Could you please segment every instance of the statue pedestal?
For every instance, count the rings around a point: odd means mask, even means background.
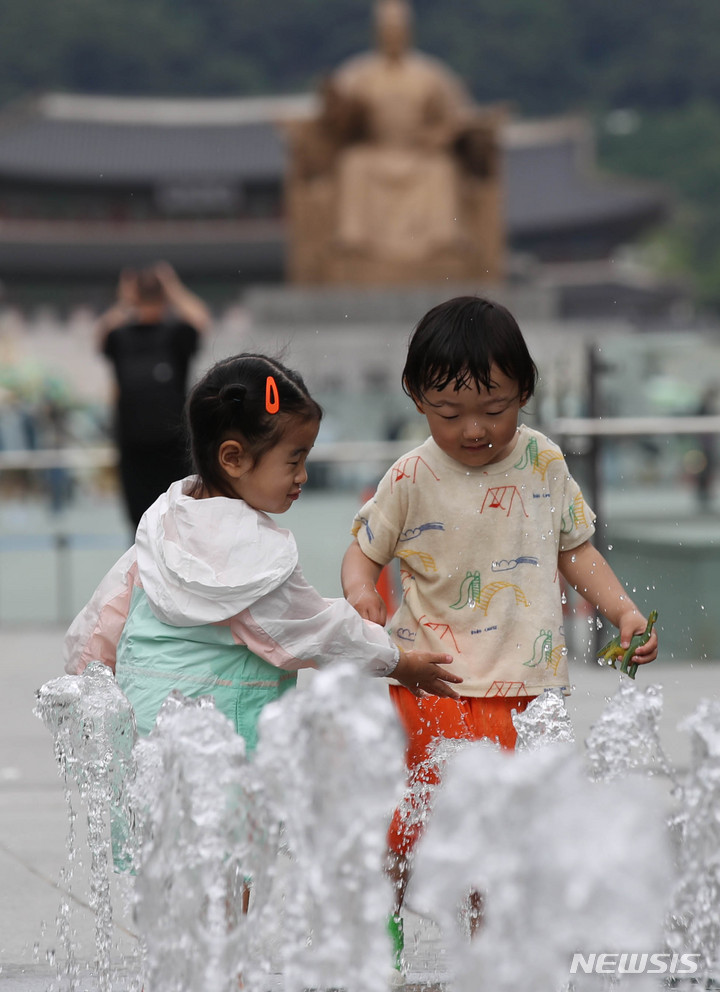
[[[360,423],[352,436],[383,437],[383,432],[371,428],[377,411],[367,402],[368,394],[383,394],[383,403],[415,410],[401,389],[401,375],[412,330],[427,311],[445,300],[458,295],[482,295],[508,306],[525,330],[527,324],[553,327],[557,320],[556,294],[551,288],[530,283],[516,285],[498,284],[480,288],[477,283],[445,283],[441,286],[429,285],[412,287],[256,286],[247,290],[242,302],[248,320],[241,339],[226,342],[229,350],[261,352],[279,357],[300,371],[322,404],[344,404],[351,395],[364,395],[366,408],[358,407]]]
[[[445,300],[462,295],[479,295],[502,304],[510,310],[522,326],[526,320],[552,322],[558,319],[556,288],[551,285],[537,283],[529,280],[516,283],[487,283],[480,287],[476,281],[447,281],[442,285],[360,287],[356,286],[338,286],[256,285],[246,290],[243,300],[253,327],[259,333],[271,332],[293,341],[308,334],[328,334],[350,338],[370,328],[391,328],[400,334],[404,350],[411,331],[427,311]]]
[[[491,289],[497,275],[496,266],[490,267],[483,264],[478,253],[451,249],[434,257],[410,261],[395,259],[372,258],[340,249],[326,255],[323,270],[323,281],[331,285],[346,286],[388,287],[399,286],[411,288],[429,285],[464,284],[472,280],[475,289],[480,282],[484,289]]]

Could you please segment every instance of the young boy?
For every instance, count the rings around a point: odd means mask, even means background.
[[[342,575],[344,595],[363,617],[384,625],[387,611],[375,587],[382,568],[395,557],[400,560],[404,598],[389,627],[398,647],[450,652],[454,658],[450,670],[462,677],[461,699],[417,698],[400,685],[389,689],[408,736],[407,758],[411,795],[437,779],[430,758],[439,738],[490,739],[511,750],[516,742],[511,711],[521,711],[547,687],[568,687],[560,575],[619,629],[623,646],[647,624],[602,555],[590,544],[595,521],[557,446],[541,433],[517,422],[520,412],[534,393],[537,371],[515,319],[503,306],[475,297],[457,297],[435,307],[421,319],[411,339],[402,386],[428,421],[431,437],[398,460],[383,478],[374,497],[356,514],[353,540],[343,560]],[[389,833],[390,873],[397,887],[396,916],[401,907],[408,878],[408,860],[424,817],[396,811]],[[657,657],[655,632],[632,660],[643,664]]]

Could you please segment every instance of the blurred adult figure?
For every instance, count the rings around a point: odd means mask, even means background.
[[[201,336],[209,331],[211,319],[209,310],[201,299],[187,288],[168,262],[161,262],[139,271],[124,270],[119,277],[116,303],[100,317],[97,327],[98,350],[112,363],[116,382],[114,437],[118,446],[120,480],[126,509],[134,530],[144,512],[171,483],[187,474],[189,463],[183,424],[183,415],[191,360],[198,350]]]

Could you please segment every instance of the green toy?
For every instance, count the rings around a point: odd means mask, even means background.
[[[397,914],[390,914],[387,919],[387,930],[392,942],[392,959],[393,967],[397,972],[402,973],[403,965],[404,937],[404,931],[403,920],[401,916]]]
[[[633,636],[627,648],[623,648],[620,643],[620,634],[617,635],[598,651],[597,657],[605,660],[612,668],[617,668],[616,662],[622,658],[619,670],[634,679],[639,663],[629,663],[638,647],[646,644],[651,635],[653,627],[658,618],[657,610],[652,610],[649,615],[648,623],[644,632]]]

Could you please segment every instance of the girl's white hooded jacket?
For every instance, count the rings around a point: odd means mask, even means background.
[[[149,731],[163,698],[175,687],[187,695],[213,694],[221,709],[237,711],[243,689],[270,688],[268,681],[287,688],[287,675],[305,667],[321,667],[339,660],[354,661],[371,675],[387,676],[395,669],[399,654],[382,627],[363,620],[344,599],[324,599],[302,575],[294,536],[241,500],[218,497],[198,500],[186,495],[192,478],[176,482],[143,515],[134,544],[113,566],[67,631],[64,653],[65,671],[79,675],[91,660],[99,660],[112,668],[135,708],[140,732]],[[219,705],[217,696],[229,695],[226,706]]]

